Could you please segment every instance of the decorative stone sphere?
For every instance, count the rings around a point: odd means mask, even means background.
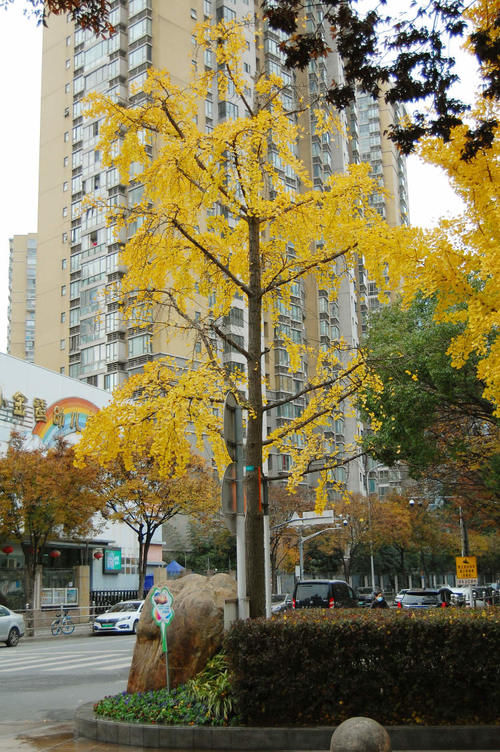
[[[390,738],[384,727],[374,720],[366,717],[353,717],[340,724],[332,735],[330,746],[330,752],[391,752],[391,745]]]

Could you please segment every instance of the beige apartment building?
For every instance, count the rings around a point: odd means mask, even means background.
[[[102,294],[125,273],[119,262],[119,250],[127,238],[114,236],[102,213],[81,205],[85,195],[92,192],[125,207],[129,189],[120,184],[116,171],[103,168],[98,148],[99,122],[83,118],[83,98],[91,91],[104,92],[123,104],[140,102],[141,94],[133,94],[151,66],[168,69],[177,82],[187,81],[192,65],[214,65],[208,54],[201,60],[195,56],[193,29],[198,20],[259,16],[258,0],[116,0],[111,3],[111,22],[117,31],[111,39],[96,39],[92,33],[76,29],[63,17],[50,16],[48,28],[44,30],[43,55],[36,300],[35,363],[110,391],[149,361],[168,353],[183,359],[182,343],[167,346],[160,331],[130,328],[120,316],[116,302]],[[345,170],[350,160],[369,157],[377,171],[380,157],[381,179],[394,187],[394,201],[381,204],[380,209],[392,223],[406,221],[406,181],[403,164],[390,157],[383,132],[387,115],[377,103],[371,103],[369,149],[364,148],[365,103],[360,101],[353,109],[351,124],[353,144],[336,134],[319,139],[306,134],[297,145],[298,154],[306,160],[318,190],[332,172]],[[367,282],[363,279],[364,288],[357,280],[344,280],[337,300],[331,300],[311,284],[298,283],[290,311],[283,314],[281,323],[295,340],[326,344],[341,336],[356,346],[362,333],[367,303]],[[342,77],[342,62],[334,52],[324,60],[313,61],[307,70],[297,75],[284,68],[279,51],[280,35],[263,27],[263,49],[256,49],[253,31],[249,25],[243,66],[250,86],[258,67],[281,74],[286,87],[283,94],[292,108],[298,87],[311,95],[322,90],[330,79]],[[291,393],[292,381],[286,372],[280,330],[267,327],[269,349],[265,365],[271,392],[277,397]],[[216,89],[200,106],[200,120],[208,131],[218,120],[238,115],[237,104],[218,100]],[[359,420],[348,412],[332,429],[336,443],[348,445],[361,428]],[[339,476],[353,492],[366,490],[366,470],[361,462],[353,462],[348,472],[339,468]],[[246,314],[242,301],[235,300],[227,325],[235,336],[243,336],[242,324]],[[269,417],[268,428],[273,428],[300,412],[304,405],[298,400]],[[288,471],[290,457],[276,454],[270,458],[269,474]],[[240,354],[230,350],[221,355],[229,366],[243,362]],[[321,22],[319,3],[308,9],[311,22]],[[295,174],[282,172],[283,183],[297,189]],[[294,373],[294,390],[307,380],[308,373]],[[377,123],[378,144],[372,131]]]
[[[34,358],[35,324],[36,269],[37,261],[37,235],[32,233],[27,235],[15,235],[9,241],[9,293],[8,316],[7,346],[9,354],[32,363]]]

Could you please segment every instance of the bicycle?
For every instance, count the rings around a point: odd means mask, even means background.
[[[61,611],[56,618],[52,621],[51,626],[51,633],[55,636],[61,634],[72,634],[75,628],[75,625],[68,614],[68,610],[61,608]]]

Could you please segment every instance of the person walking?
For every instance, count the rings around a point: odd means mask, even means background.
[[[370,606],[370,608],[388,608],[388,605],[381,591],[380,591],[375,594],[375,597]]]

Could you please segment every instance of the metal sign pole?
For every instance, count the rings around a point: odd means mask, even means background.
[[[174,616],[174,611],[172,607],[173,601],[172,595],[166,586],[153,588],[155,589],[151,591],[150,598],[152,609],[152,618],[160,628],[162,643],[162,648],[165,655],[166,679],[166,687],[168,692],[170,692],[170,686],[169,667],[168,652],[167,629],[168,625]]]
[[[246,573],[246,542],[245,519],[244,484],[244,463],[243,440],[242,413],[241,408],[238,404],[235,409],[235,432],[236,454],[236,496],[237,516],[236,520],[237,548],[237,584],[238,606],[238,615],[241,620],[247,618],[246,607],[247,590]]]
[[[167,691],[170,692],[169,667],[168,653],[167,630],[167,625],[163,620],[160,625],[161,632],[162,638],[162,643],[163,651],[165,655],[166,677],[166,683]]]

